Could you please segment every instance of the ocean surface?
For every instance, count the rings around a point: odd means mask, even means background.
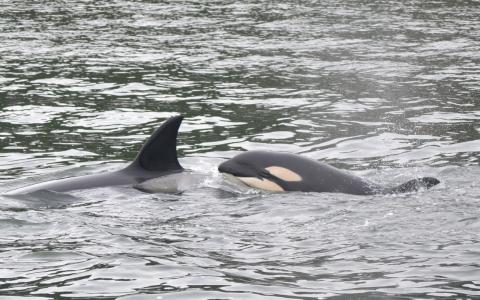
[[[124,299],[480,299],[480,1],[451,1],[342,1],[336,0],[314,1],[125,1],[0,1],[0,193],[41,181],[120,169],[133,159],[145,139],[168,117],[182,113],[185,117],[178,139],[180,163],[207,178],[177,194],[141,192],[130,187],[111,187],[60,194],[48,192],[22,197],[0,196],[0,299]],[[428,191],[395,195],[356,196],[324,193],[270,193],[228,186],[216,170],[219,162],[253,148],[295,153],[328,163],[388,187],[421,176],[436,176],[442,183]]]

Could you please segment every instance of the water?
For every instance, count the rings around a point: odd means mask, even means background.
[[[126,187],[82,191],[66,195],[47,193],[20,199],[0,197],[0,296],[8,300],[20,295],[41,299],[464,299],[480,299],[480,219],[479,214],[480,162],[480,3],[476,1],[356,1],[345,3],[337,0],[319,1],[120,1],[54,1],[2,1],[0,9],[0,192],[44,180],[117,169],[133,158],[144,139],[168,116],[180,113],[186,116],[179,138],[180,163],[210,178],[180,195],[143,193]],[[272,194],[226,188],[215,168],[224,159],[251,148],[294,152],[333,164],[387,186],[418,176],[437,176],[442,183],[430,191],[402,195],[356,196],[337,194]]]

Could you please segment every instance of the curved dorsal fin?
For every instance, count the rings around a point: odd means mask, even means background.
[[[184,117],[180,115],[171,117],[164,122],[150,137],[145,143],[137,155],[135,159],[128,168],[138,168],[154,172],[165,171],[183,170],[177,159],[176,144],[177,136],[180,125]]]

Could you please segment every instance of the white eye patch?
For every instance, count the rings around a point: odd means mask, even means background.
[[[273,175],[280,179],[284,180],[285,181],[293,181],[295,182],[302,181],[303,178],[298,174],[286,168],[278,166],[272,166],[265,168],[267,170]]]
[[[284,190],[282,187],[275,183],[269,180],[265,179],[261,179],[253,177],[236,177],[248,186],[264,190],[271,191],[275,191],[279,192]]]

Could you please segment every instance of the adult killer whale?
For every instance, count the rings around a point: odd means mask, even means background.
[[[232,175],[247,185],[252,187],[270,191],[289,191],[345,193],[349,194],[362,195],[397,193],[409,192],[416,191],[422,188],[429,188],[439,183],[438,179],[431,177],[426,177],[414,179],[395,187],[384,187],[324,163],[293,154],[277,152],[259,151],[247,151],[232,158],[222,163],[218,168],[220,172]]]
[[[47,190],[57,192],[66,192],[76,190],[103,187],[107,186],[134,185],[141,183],[150,179],[181,172],[184,170],[177,160],[176,143],[178,131],[184,116],[173,116],[166,120],[150,137],[145,143],[137,155],[134,161],[126,167],[120,170],[98,174],[67,178],[40,183],[21,188],[7,192],[5,195],[16,195],[27,194],[42,190]]]

